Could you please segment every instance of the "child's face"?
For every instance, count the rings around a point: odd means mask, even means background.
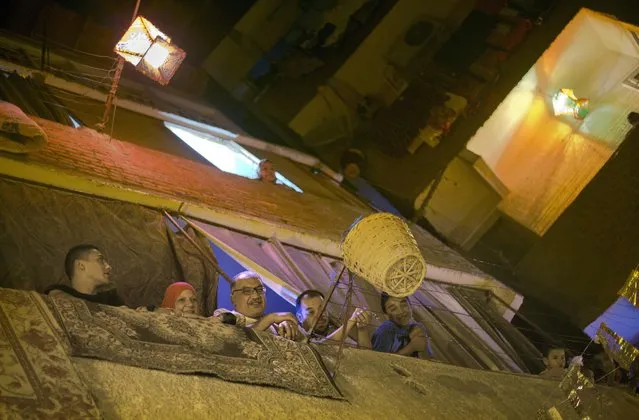
[[[544,363],[548,369],[564,369],[566,361],[565,353],[565,349],[553,349],[549,351],[548,357],[544,358]]]
[[[389,319],[390,320],[401,326],[408,326],[412,318],[412,312],[407,300],[407,298],[402,298],[390,297],[385,304],[386,313]]]

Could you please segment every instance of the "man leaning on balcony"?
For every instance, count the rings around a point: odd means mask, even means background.
[[[361,308],[355,308],[348,320],[346,326],[335,327],[331,325],[327,311],[321,311],[325,298],[323,294],[317,290],[310,289],[301,293],[298,297],[296,303],[296,314],[303,334],[308,335],[315,324],[315,328],[310,339],[316,342],[331,343],[335,344],[341,341],[343,334],[347,334],[345,339],[350,345],[355,345],[360,348],[371,348],[371,341],[369,332],[369,328],[371,313]],[[356,337],[357,343],[350,339],[351,332]]]
[[[231,289],[231,301],[234,307],[232,311],[225,309],[217,309],[214,314],[225,322],[248,327],[258,331],[268,331],[274,334],[293,340],[299,339],[297,321],[293,313],[283,312],[264,314],[266,305],[266,289],[260,276],[256,272],[246,271],[236,275],[232,280]]]
[[[64,293],[88,301],[113,306],[124,306],[125,302],[120,296],[115,288],[102,290],[110,285],[110,279],[111,267],[105,258],[101,250],[96,246],[88,244],[82,244],[73,247],[68,252],[65,259],[65,272],[69,279],[71,285],[57,284],[49,286],[45,290],[45,294],[49,294],[54,295],[60,293]]]

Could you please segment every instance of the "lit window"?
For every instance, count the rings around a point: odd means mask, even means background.
[[[165,126],[175,134],[179,138],[208,161],[221,170],[248,178],[256,179],[258,174],[258,166],[260,159],[245,149],[235,142],[199,132],[168,122],[164,122]],[[298,192],[303,192],[300,188],[278,172],[276,175],[277,182],[287,186]]]

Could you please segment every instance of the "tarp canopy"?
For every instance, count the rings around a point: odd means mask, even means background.
[[[426,281],[410,299],[414,318],[427,327],[436,359],[449,363],[476,368],[520,372],[536,372],[542,370],[541,355],[528,340],[491,305],[484,299],[462,299],[455,297],[449,288],[457,286]],[[339,274],[343,266],[340,260],[281,243],[277,238],[258,238],[218,226],[188,219],[189,223],[246,268],[259,273],[269,287],[283,298],[294,305],[296,296],[304,290],[315,289],[328,296],[331,286]],[[354,286],[350,305],[346,310],[349,314],[358,307],[371,311],[374,315],[371,328],[377,327],[385,318],[380,303],[380,292],[372,284],[353,275]],[[331,320],[336,325],[342,325],[348,288],[348,275],[344,273],[327,307]],[[514,349],[524,353],[523,360]]]
[[[113,268],[111,280],[130,307],[157,305],[161,302],[165,288],[174,281],[187,281],[194,285],[201,298],[203,314],[210,314],[216,305],[218,275],[205,257],[180,234],[169,229],[160,212],[136,205],[77,194],[6,179],[0,179],[0,258],[0,287],[43,291],[49,284],[69,282],[64,273],[63,262],[68,249],[80,243],[91,243],[100,248]],[[536,370],[515,357],[499,334],[488,334],[483,316],[472,316],[445,287],[428,282],[411,298],[415,318],[428,327],[436,357],[440,360],[465,366],[519,372]],[[248,269],[259,272],[273,291],[292,304],[301,291],[313,288],[328,294],[330,286],[342,267],[340,260],[280,243],[276,238],[262,239],[200,222],[192,222],[193,226],[187,228],[189,235],[202,243],[214,259],[209,243],[197,233],[207,233],[207,238]],[[357,307],[369,309],[376,314],[375,326],[385,318],[380,306],[379,291],[362,279],[354,278],[354,292],[348,312]],[[334,324],[342,323],[346,296],[346,275],[328,306]],[[515,329],[507,322],[504,328]]]
[[[166,287],[174,281],[187,281],[193,284],[201,298],[204,314],[215,310],[218,277],[211,265],[183,236],[170,230],[159,212],[128,203],[91,197],[0,178],[0,287],[42,291],[51,284],[69,282],[64,273],[64,259],[69,249],[76,245],[86,243],[99,247],[112,267],[111,280],[130,307],[160,305]]]

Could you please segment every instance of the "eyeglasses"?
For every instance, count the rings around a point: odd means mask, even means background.
[[[253,288],[249,287],[245,287],[236,289],[231,292],[233,293],[238,292],[242,292],[242,294],[246,296],[250,296],[255,292],[259,295],[264,295],[266,290],[264,286],[258,286]]]

